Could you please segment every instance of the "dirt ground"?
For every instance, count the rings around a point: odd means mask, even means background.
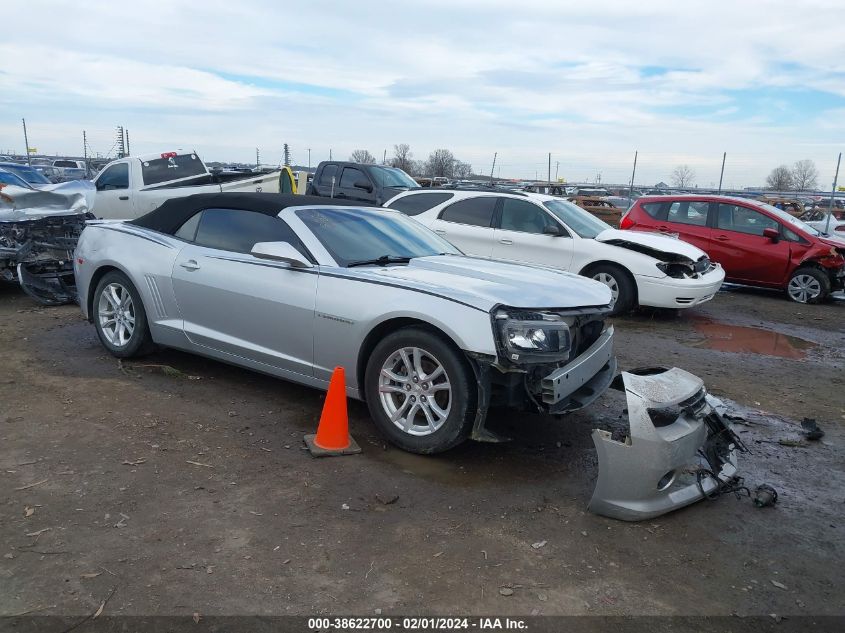
[[[586,512],[597,470],[591,428],[625,423],[619,396],[606,396],[588,410],[561,420],[496,411],[493,424],[515,438],[505,445],[469,443],[440,457],[417,457],[387,446],[375,430],[362,403],[350,403],[351,429],[364,454],[316,461],[303,448],[302,435],[314,430],[323,398],[319,392],[186,354],[166,350],[123,366],[106,354],[75,306],[40,308],[13,286],[0,286],[0,614],[92,614],[109,595],[105,615],[386,614],[844,615],[845,575],[845,299],[821,306],[795,306],[774,293],[725,290],[707,305],[681,313],[644,312],[616,320],[619,366],[677,365],[703,377],[711,392],[736,403],[747,419],[736,427],[751,450],[739,466],[750,487],[767,481],[781,493],[777,508],[758,509],[745,497],[724,496],[648,522],[630,525]],[[826,433],[822,441],[787,447],[778,441],[799,439],[802,417],[816,418]]]

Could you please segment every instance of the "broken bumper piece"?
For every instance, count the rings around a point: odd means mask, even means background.
[[[736,453],[747,450],[725,420],[715,409],[718,401],[707,394],[701,379],[681,369],[652,368],[622,372],[612,386],[624,391],[627,399],[629,422],[629,434],[619,442],[608,432],[597,428],[592,435],[598,456],[598,479],[589,507],[592,512],[613,518],[630,521],[649,519],[680,508],[718,493],[722,487],[733,482],[737,471]]]

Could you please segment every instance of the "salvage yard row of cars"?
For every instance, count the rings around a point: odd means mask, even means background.
[[[650,368],[617,372],[609,316],[643,305],[679,309],[712,300],[725,278],[754,284],[755,257],[783,273],[769,287],[786,286],[790,298],[799,302],[818,301],[844,283],[845,245],[768,206],[722,197],[644,197],[624,217],[622,230],[614,229],[585,210],[552,194],[487,189],[421,189],[402,171],[343,163],[321,165],[310,188],[315,195],[278,194],[286,174],[215,181],[195,153],[130,157],[104,168],[89,191],[73,193],[75,208],[50,216],[50,200],[32,197],[59,194],[7,185],[0,193],[19,241],[0,256],[22,259],[21,230],[31,215],[56,224],[49,254],[17,266],[18,278],[33,296],[66,298],[73,293],[107,351],[125,359],[164,345],[326,390],[334,367],[346,368],[348,396],[366,401],[376,426],[391,442],[407,451],[427,454],[448,450],[465,440],[500,441],[485,423],[493,405],[559,416],[588,406],[611,387],[625,392],[630,433],[620,440],[601,428],[592,433],[599,459],[599,474],[590,509],[626,521],[652,517],[693,502],[733,484],[742,446],[700,379],[680,369]],[[358,196],[378,197],[379,206],[353,199]],[[683,239],[686,225],[695,227],[697,238]],[[712,241],[728,243],[715,251]]]

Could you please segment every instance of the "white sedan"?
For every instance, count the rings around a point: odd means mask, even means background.
[[[485,190],[442,190],[405,191],[384,205],[413,217],[468,254],[487,258],[543,265],[578,273],[606,284],[611,289],[616,315],[639,305],[664,308],[688,308],[712,299],[724,280],[724,270],[697,247],[673,237],[643,232],[617,230],[584,210],[560,198],[534,193]]]

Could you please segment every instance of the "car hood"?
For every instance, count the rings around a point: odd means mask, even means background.
[[[845,248],[845,239],[840,237],[836,235],[831,235],[827,236],[817,236],[814,238],[823,244],[834,247],[841,250],[841,249]],[[831,228],[836,225],[831,224]]]
[[[707,254],[702,250],[680,239],[650,232],[612,229],[606,229],[596,236],[596,241],[634,250],[661,260],[665,260],[667,255],[681,256],[696,261]]]
[[[452,255],[414,258],[406,265],[348,269],[349,273],[381,282],[399,285],[455,300],[489,312],[496,305],[527,308],[568,308],[609,305],[611,298],[610,291],[605,285],[577,275],[545,267],[514,264],[485,259]]]

